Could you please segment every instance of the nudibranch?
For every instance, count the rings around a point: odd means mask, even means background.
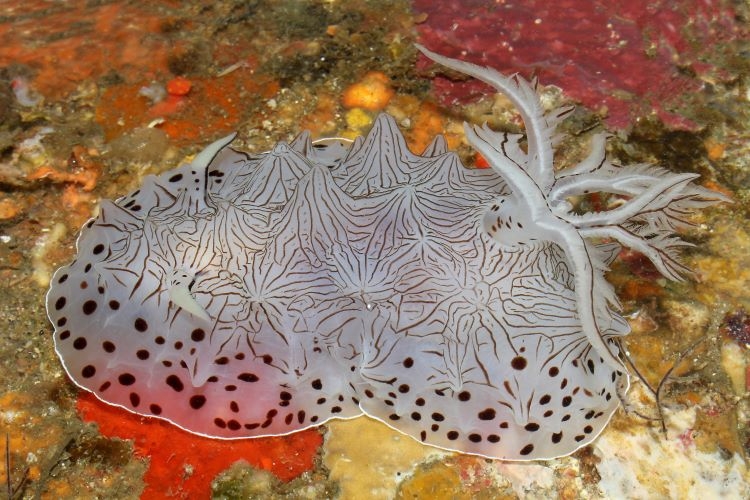
[[[553,165],[554,130],[570,109],[544,111],[533,86],[525,79],[440,56],[420,47],[424,55],[445,66],[487,82],[512,100],[526,127],[526,148],[521,147],[522,136],[466,125],[466,138],[493,168],[481,170],[465,168],[439,135],[420,156],[410,152],[392,117],[380,114],[369,134],[350,143],[335,139],[312,142],[308,131],[259,155],[232,149],[233,134],[210,145],[190,163],[160,175],[146,177],[141,188],[114,202],[102,201],[100,213],[82,228],[74,261],[55,272],[46,300],[57,352],[71,380],[104,401],[142,415],[164,419],[193,433],[224,439],[283,435],[339,418],[369,415],[420,441],[441,448],[506,460],[544,459],[566,455],[591,442],[607,424],[629,383],[616,340],[630,330],[618,311],[618,300],[603,274],[622,244],[644,253],[667,278],[678,279],[688,271],[676,258],[682,243],[673,233],[688,224],[690,211],[722,200],[722,196],[692,183],[695,174],[674,174],[652,165],[618,166],[606,160],[604,134],[595,137],[590,155],[577,166],[556,172]],[[568,198],[595,191],[623,195],[624,204],[609,211],[577,214]]]

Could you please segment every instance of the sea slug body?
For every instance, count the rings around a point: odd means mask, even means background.
[[[439,136],[419,156],[410,152],[392,117],[382,113],[367,136],[350,143],[333,139],[313,142],[307,132],[260,155],[232,149],[233,134],[210,145],[189,164],[145,180],[141,188],[115,202],[103,201],[100,214],[81,230],[76,260],[56,271],[46,300],[57,352],[73,382],[105,401],[139,414],[165,419],[191,432],[226,439],[286,434],[336,419],[367,414],[424,443],[452,450],[508,460],[529,460],[564,456],[591,442],[607,424],[629,382],[615,339],[628,333],[628,325],[617,312],[618,300],[603,274],[622,244],[644,253],[667,278],[677,279],[688,271],[676,258],[684,244],[672,233],[688,224],[689,211],[724,200],[721,195],[692,184],[695,174],[674,174],[652,165],[617,166],[605,159],[605,135],[595,137],[591,154],[577,166],[557,172],[553,169],[554,130],[569,109],[544,112],[531,83],[419,49],[434,61],[487,82],[511,99],[525,123],[527,148],[520,147],[521,136],[466,125],[466,137],[492,168],[467,170]],[[575,214],[567,198],[596,191],[626,195],[629,201],[611,211]]]

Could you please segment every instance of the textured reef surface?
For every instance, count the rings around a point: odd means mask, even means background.
[[[748,330],[750,263],[750,120],[747,89],[748,5],[730,0],[611,4],[566,0],[557,3],[480,0],[434,3],[393,0],[336,2],[220,1],[155,2],[6,0],[0,18],[0,318],[0,454],[0,482],[17,498],[207,498],[287,497],[346,498],[479,498],[664,496],[747,497],[750,400]],[[682,282],[660,279],[661,274],[642,253],[622,249],[606,273],[632,332],[618,341],[647,383],[660,390],[660,416],[646,386],[631,376],[628,411],[616,411],[600,437],[568,456],[546,461],[511,463],[427,447],[372,418],[339,419],[284,436],[234,440],[207,438],[106,403],[71,383],[56,352],[44,300],[54,270],[74,259],[80,226],[99,213],[100,200],[113,200],[135,190],[148,175],[170,171],[215,140],[237,130],[231,148],[261,153],[307,129],[313,137],[365,137],[380,111],[393,116],[411,151],[421,153],[439,133],[467,166],[484,162],[467,144],[462,121],[517,133],[524,130],[514,104],[477,81],[432,65],[416,54],[415,39],[443,54],[528,77],[538,74],[544,110],[578,105],[557,130],[567,137],[555,147],[556,168],[574,165],[589,154],[598,134],[608,130],[607,153],[610,163],[659,165],[675,173],[700,173],[699,184],[731,196],[736,203],[696,212],[690,219],[698,225],[679,235],[695,245],[684,252],[684,263],[696,277]],[[627,195],[589,196],[574,202],[578,214],[616,208]],[[642,416],[664,417],[665,434],[659,422]]]

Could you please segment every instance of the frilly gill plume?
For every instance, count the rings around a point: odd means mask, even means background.
[[[517,139],[509,134],[497,134],[486,127],[465,127],[469,141],[512,188],[513,208],[520,214],[529,214],[534,223],[524,226],[524,231],[513,231],[511,240],[514,244],[529,243],[540,240],[553,241],[562,247],[575,275],[578,313],[588,340],[609,365],[616,369],[622,365],[605,342],[603,325],[611,321],[607,303],[619,305],[603,275],[608,267],[594,243],[595,239],[613,239],[644,254],[665,277],[679,281],[689,270],[677,259],[679,248],[688,244],[671,235],[675,229],[691,225],[687,219],[692,210],[728,200],[720,194],[692,184],[698,174],[672,174],[663,169],[641,165],[617,168],[606,160],[606,135],[596,136],[590,155],[579,164],[556,174],[552,163],[554,128],[573,108],[564,108],[545,115],[538,98],[531,85],[517,74],[507,78],[492,69],[446,58],[417,46],[425,55],[439,63],[488,83],[509,97],[522,116],[528,139],[528,152],[524,153],[517,145]],[[625,194],[633,197],[618,208],[604,212],[575,214],[565,198],[594,192]],[[501,244],[506,236],[501,229],[493,233]],[[591,292],[595,290],[607,290],[604,294]],[[520,237],[525,237],[525,241],[515,241]]]
[[[510,97],[526,124],[528,152],[518,146],[520,137],[466,125],[467,137],[492,165],[492,170],[466,170],[439,136],[420,156],[410,152],[392,117],[381,115],[367,137],[348,143],[334,138],[313,143],[306,131],[289,144],[280,143],[267,153],[252,155],[231,148],[232,134],[207,147],[192,163],[144,180],[142,188],[114,202],[102,202],[101,213],[81,230],[76,260],[56,271],[46,300],[57,352],[72,380],[104,401],[139,414],[161,418],[197,434],[227,439],[286,434],[336,419],[367,414],[422,442],[447,449],[510,460],[528,460],[563,456],[592,441],[607,424],[629,382],[613,338],[628,333],[628,325],[616,312],[618,300],[603,275],[620,247],[610,239],[645,253],[667,277],[678,278],[685,270],[676,255],[683,243],[671,233],[688,224],[687,213],[724,198],[690,183],[694,176],[646,166],[617,167],[605,160],[603,135],[595,137],[592,154],[575,168],[553,172],[554,126],[570,111],[565,109],[545,114],[532,86],[519,76],[505,77],[494,71],[422,51],[435,61],[488,82]],[[622,206],[604,213],[574,214],[565,198],[594,190],[630,196]]]

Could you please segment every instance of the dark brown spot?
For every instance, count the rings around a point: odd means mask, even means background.
[[[463,391],[458,394],[458,399],[463,402],[469,401],[471,399],[471,395],[469,391]]]
[[[218,427],[223,429],[226,428],[226,422],[222,419],[217,417],[217,418],[214,419],[214,424]]]
[[[189,403],[191,407],[195,410],[197,410],[203,407],[206,402],[206,397],[203,395],[194,395],[189,399]]]
[[[260,379],[259,378],[258,376],[252,373],[241,373],[237,378],[242,381],[247,382],[256,382]]]
[[[97,255],[103,252],[105,247],[104,246],[102,243],[98,244],[93,248],[93,254]]]
[[[412,358],[410,357],[406,357],[403,362],[403,366],[406,368],[410,368],[413,366],[414,362]]]
[[[315,379],[317,380],[312,381],[311,385],[313,389],[317,390],[321,390],[322,388],[322,383],[320,379]]]
[[[111,300],[110,299],[109,304],[110,309],[114,310],[118,310],[120,307],[120,303],[116,300]]]
[[[147,360],[150,356],[150,354],[148,350],[143,349],[136,351],[136,356],[141,360]]]
[[[572,400],[573,399],[569,396],[565,396],[562,400],[562,405],[563,407],[567,407],[571,404]]]
[[[433,412],[431,416],[432,419],[437,422],[441,422],[445,420],[445,416],[440,413],[436,412]]]
[[[216,358],[214,361],[215,364],[220,365],[225,365],[229,363],[229,358],[225,356],[221,356],[223,357]]]
[[[389,414],[389,419],[393,421],[395,421],[400,420],[400,416],[396,414],[391,414],[390,416]]]
[[[84,378],[90,378],[94,376],[96,372],[96,368],[92,365],[87,365],[82,369],[81,374]]]
[[[371,390],[367,389],[366,388],[365,393],[366,397],[371,398],[375,397],[374,396],[373,392]]]
[[[273,362],[273,358],[271,355],[267,354],[266,354],[262,356],[262,359],[265,364],[270,364]]]
[[[63,283],[68,279],[68,274],[64,274],[58,279],[58,283],[62,284]]]
[[[235,413],[238,413],[239,411],[239,407],[237,402],[235,401],[231,401],[230,404],[230,410]]]
[[[155,336],[154,342],[159,345],[163,345],[165,343],[165,339],[163,337],[159,336],[157,336],[156,338]]]
[[[59,327],[63,327],[67,323],[67,319],[66,317],[62,317],[57,321],[56,325]]]
[[[69,330],[65,330],[59,334],[59,337],[61,340],[65,340],[70,337],[71,333]]]
[[[135,382],[135,378],[132,374],[128,373],[123,373],[118,376],[118,380],[121,385],[125,386],[129,386],[134,384]]]
[[[162,413],[162,409],[159,405],[155,404],[151,404],[149,407],[150,410],[152,414],[156,415],[160,415]]]
[[[524,428],[528,431],[531,432],[536,432],[541,427],[536,423],[527,423]]]
[[[563,436],[563,432],[562,431],[558,433],[553,433],[551,437],[551,441],[556,444],[560,442]]]
[[[270,426],[273,422],[272,420],[268,419],[262,423],[260,427],[265,429],[266,428]]]
[[[191,333],[191,337],[192,341],[197,342],[203,341],[205,337],[205,332],[203,329],[197,328],[198,329],[194,329]]]
[[[229,420],[227,423],[227,427],[231,430],[235,431],[240,429],[241,427],[240,423],[236,420]]]
[[[459,435],[460,434],[456,431],[449,431],[447,434],[447,438],[450,440],[454,440],[458,439]]]
[[[182,181],[183,175],[180,173],[179,173],[172,176],[168,179],[170,183],[171,182],[179,182],[181,179]]]
[[[105,352],[110,353],[114,352],[116,350],[116,346],[110,341],[105,341],[102,343],[102,347]]]
[[[342,408],[338,406],[335,406],[331,408],[331,413],[340,413],[342,410]]]
[[[548,372],[550,377],[556,377],[559,373],[559,368],[554,366],[550,368]]]
[[[83,304],[82,309],[82,310],[85,315],[90,315],[96,311],[97,307],[97,303],[93,300],[88,300]]]
[[[424,399],[420,397],[415,400],[415,403],[416,405],[421,407],[425,405],[425,401]]]
[[[60,297],[56,300],[55,305],[55,309],[59,311],[60,310],[66,305],[66,298],[64,297]]]
[[[480,434],[474,433],[472,433],[468,435],[468,438],[471,442],[478,443],[482,441],[482,438]]]
[[[137,318],[134,323],[134,327],[137,331],[141,332],[145,332],[148,328],[148,325],[146,321],[142,318]]]
[[[496,413],[495,409],[491,408],[488,408],[478,413],[478,418],[481,420],[486,420],[484,421],[492,420],[496,417]]]
[[[487,441],[489,441],[491,443],[496,443],[500,441],[500,436],[495,434],[491,434],[487,436]]]
[[[551,397],[548,393],[540,398],[539,402],[541,405],[545,405],[547,404],[551,401]]]
[[[179,377],[175,375],[170,375],[166,378],[166,382],[171,388],[177,392],[181,392],[184,388],[183,383]]]
[[[412,412],[411,415],[412,420],[419,421],[421,420],[421,414],[418,412]]]
[[[109,381],[105,381],[99,388],[99,392],[103,392],[107,390],[111,385],[111,382]]]
[[[77,350],[82,350],[86,348],[87,346],[87,340],[83,337],[79,337],[75,339],[73,343],[73,347]]]
[[[520,450],[520,455],[524,456],[528,455],[533,452],[534,448],[533,444],[529,444]]]
[[[521,356],[515,356],[511,361],[511,366],[516,370],[520,370],[518,371],[525,369],[527,365],[527,361],[525,357]]]
[[[579,442],[585,439],[585,435],[578,435],[573,439],[577,442]]]
[[[292,399],[292,394],[286,391],[282,391],[279,396],[279,398],[283,401],[288,401]]]
[[[410,389],[409,385],[405,384],[401,384],[398,388],[398,391],[403,394],[408,393]]]
[[[585,429],[583,429],[586,434],[589,434],[593,432],[593,430],[592,426],[588,425],[583,428]]]

